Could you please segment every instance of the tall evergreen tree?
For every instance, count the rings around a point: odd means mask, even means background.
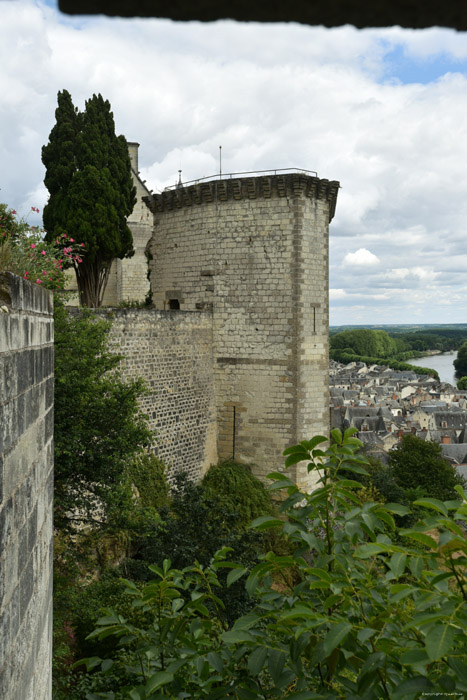
[[[50,193],[49,201],[44,210],[44,225],[47,231],[47,240],[52,241],[61,233],[65,233],[85,244],[84,262],[75,268],[81,304],[91,307],[97,307],[101,305],[112,262],[116,258],[131,257],[134,252],[131,232],[126,222],[136,202],[136,191],[132,182],[130,161],[126,139],[115,134],[115,125],[109,102],[99,94],[86,101],[84,112],[80,113],[73,105],[71,95],[66,90],[58,93],[58,105],[55,115],[57,120],[49,136],[49,142],[42,150],[42,159],[46,169],[45,183]]]

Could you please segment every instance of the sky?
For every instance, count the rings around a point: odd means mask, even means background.
[[[180,168],[184,182],[217,173],[219,169],[219,148],[221,144],[223,173],[297,167],[317,172],[319,177],[340,182],[336,213],[330,227],[330,324],[467,323],[467,35],[446,29],[407,30],[399,27],[360,30],[347,26],[331,29],[290,24],[172,22],[167,20],[63,16],[51,0],[0,0],[0,165],[0,199],[36,225],[42,222],[30,207],[42,209],[47,200],[41,151],[54,124],[58,90],[67,89],[79,110],[93,93],[101,93],[112,105],[117,132],[138,143],[141,176],[155,193],[176,182]]]

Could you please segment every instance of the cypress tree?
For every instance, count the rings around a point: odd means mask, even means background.
[[[134,252],[131,232],[126,222],[133,209],[136,199],[136,191],[133,185],[127,142],[123,136],[116,136],[114,120],[109,103],[99,94],[86,101],[84,112],[79,113],[73,105],[70,94],[66,90],[58,93],[58,107],[55,114],[57,120],[49,136],[49,142],[42,150],[42,159],[46,169],[45,183],[50,193],[49,201],[44,210],[44,225],[47,231],[46,240],[53,241],[62,232],[85,244],[85,253],[82,264],[74,265],[81,303],[90,307],[100,307],[107,282],[112,262],[116,258],[130,257]]]

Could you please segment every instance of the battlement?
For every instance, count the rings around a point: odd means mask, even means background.
[[[339,186],[338,181],[331,181],[307,174],[307,171],[286,173],[274,171],[275,174],[260,175],[245,177],[233,177],[238,174],[225,175],[216,180],[206,179],[194,182],[194,184],[186,183],[153,195],[142,198],[154,214],[161,212],[207,203],[240,200],[269,199],[274,196],[282,198],[289,198],[306,197],[312,199],[326,200],[329,204],[329,223],[334,216]]]

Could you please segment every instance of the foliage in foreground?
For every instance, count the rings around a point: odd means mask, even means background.
[[[74,524],[85,525],[100,524],[115,512],[120,512],[128,495],[125,483],[127,465],[153,438],[144,417],[140,414],[138,400],[144,389],[142,381],[124,381],[117,370],[121,357],[111,352],[108,347],[109,321],[96,318],[89,310],[72,315],[58,302],[54,314],[55,328],[55,527],[62,529]]]
[[[163,464],[155,456],[143,454],[130,462],[128,478],[135,487],[133,500],[125,504],[125,510],[105,522],[71,535],[65,531],[56,535],[54,579],[54,653],[53,700],[81,700],[95,688],[102,688],[102,679],[98,673],[83,675],[81,669],[73,671],[71,665],[80,657],[93,655],[106,656],[114,651],[117,640],[112,637],[101,640],[84,638],[93,630],[102,608],[111,606],[133,624],[141,624],[142,609],[131,608],[131,598],[124,593],[125,587],[120,577],[124,576],[140,589],[152,578],[149,565],[162,565],[165,558],[170,557],[175,568],[182,568],[197,560],[206,567],[217,550],[224,546],[232,547],[232,557],[246,567],[254,566],[258,556],[272,546],[275,551],[287,551],[282,540],[275,535],[248,530],[249,519],[246,514],[257,516],[272,513],[273,507],[270,496],[262,483],[252,475],[249,466],[231,463],[211,467],[202,483],[195,484],[186,479],[186,475],[178,475],[169,494]],[[228,625],[251,608],[255,600],[249,597],[241,579],[229,587],[224,584],[229,570],[225,569],[218,573],[222,584],[219,594],[225,607],[225,619]],[[125,683],[124,670],[115,668],[113,673],[104,676],[106,690],[117,689]]]
[[[172,568],[170,561],[150,568],[155,578],[141,590],[130,581],[125,582],[135,610],[143,610],[150,618],[149,624],[137,625],[108,608],[90,637],[120,639],[120,649],[103,660],[97,657],[86,659],[87,669],[97,669],[97,679],[110,673],[126,680],[112,691],[87,693],[88,700],[100,698],[160,700],[164,698],[192,698],[254,700],[291,697],[295,700],[378,699],[411,700],[425,693],[467,692],[467,544],[465,536],[467,501],[461,486],[455,487],[460,499],[444,503],[431,497],[414,502],[427,514],[414,528],[397,530],[393,516],[408,514],[408,509],[397,504],[362,503],[357,494],[362,487],[352,476],[365,474],[364,459],[357,453],[361,445],[348,430],[343,436],[335,429],[331,446],[322,451],[326,438],[318,436],[286,450],[287,466],[306,460],[310,471],[320,468],[320,487],[311,494],[301,493],[284,472],[272,474],[272,488],[288,492],[282,506],[282,517],[262,516],[251,524],[256,531],[278,529],[293,543],[293,554],[283,556],[267,553],[250,571],[229,561],[226,548],[218,552],[207,567],[196,563],[182,570]],[[227,586],[247,575],[246,588],[256,606],[228,627],[219,593],[219,572],[228,568]],[[283,575],[293,567],[299,572],[298,583]]]

